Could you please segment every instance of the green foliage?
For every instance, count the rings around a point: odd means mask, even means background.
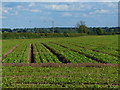
[[[78,32],[81,33],[88,33],[88,28],[84,25],[80,25],[78,29]]]
[[[118,58],[116,57],[120,56],[118,53],[119,50],[118,45],[118,35],[111,35],[107,36],[101,35],[103,36],[90,36],[78,37],[58,38],[51,38],[31,39],[14,39],[10,40],[10,39],[6,40],[2,40],[2,44],[3,44],[2,50],[3,54],[10,50],[13,46],[20,45],[14,51],[7,56],[7,57],[3,58],[3,63],[27,63],[27,59],[29,47],[29,44],[33,43],[35,62],[38,63],[63,63],[57,58],[58,57],[54,54],[47,48],[42,44],[40,43],[43,43],[50,47],[50,48],[56,52],[61,56],[68,60],[72,63],[84,63],[82,62],[89,63],[99,63],[89,58],[84,55],[88,55],[106,62],[109,63],[119,63]],[[118,80],[119,71],[119,67],[67,67],[34,67],[28,66],[18,67],[12,66],[14,67],[8,66],[3,66],[2,69],[2,88],[54,88],[80,88],[85,89],[83,88],[90,89],[88,88],[95,89],[119,89],[119,84],[120,84]],[[72,51],[71,49],[78,51],[78,52],[77,52]],[[77,53],[80,52],[84,54],[81,54]],[[94,51],[96,50],[100,51],[98,52]],[[69,35],[73,35],[68,33],[67,33]],[[66,46],[64,47],[61,46]]]
[[[90,35],[96,35],[97,34],[96,31],[97,27],[86,27],[85,22],[84,21],[80,21],[77,25],[77,29],[76,27],[54,27],[54,33],[86,33]],[[36,28],[16,28],[12,29],[8,28],[4,28],[0,29],[1,32],[8,33],[10,32],[15,33],[53,33],[53,28],[38,28],[34,27]],[[120,34],[120,29],[119,31],[120,27],[100,27],[103,29],[104,33],[102,34],[107,35]]]
[[[103,35],[103,32],[102,27],[101,29],[100,27],[96,29],[97,35]]]
[[[78,33],[84,33],[88,34],[89,32],[89,30],[85,24],[85,22],[84,21],[80,21],[77,25],[77,29]]]
[[[54,37],[52,38],[57,37],[71,37],[84,36],[88,34],[82,33],[12,33],[6,32],[8,33],[3,32],[5,33],[2,33],[2,39],[26,39],[39,38],[49,38]]]
[[[60,55],[61,57],[65,57],[64,58],[72,63],[81,63],[85,62],[90,63],[97,63],[99,62],[95,61],[96,59],[107,63],[111,63],[116,64],[114,63],[119,63],[118,58],[120,55],[119,55],[117,50],[119,50],[118,45],[118,36],[113,35],[109,36],[91,36],[77,37],[59,38],[50,38],[32,39],[23,39],[15,40],[17,39],[9,40],[4,40],[2,41],[3,45],[2,50],[2,56],[12,48],[17,45],[19,46],[11,53],[6,56],[8,57],[4,57],[2,61],[4,63],[27,63],[27,59],[29,48],[29,46],[32,42],[33,46],[33,51],[36,64],[37,63],[61,63],[61,61],[59,61],[57,56],[53,54],[50,50],[40,43],[44,43],[45,44]],[[70,35],[69,33],[68,36]],[[53,42],[55,43],[50,43]]]
[[[99,88],[112,89],[117,89],[119,88],[118,83],[119,85],[118,76],[118,72],[119,68],[117,67],[103,67],[99,68],[93,67],[57,67],[59,68],[53,67],[26,67],[28,66],[20,67],[12,67],[8,66],[10,67],[3,67],[2,69],[3,71],[2,76],[2,88],[94,88],[101,89]],[[112,85],[115,84],[117,85]]]

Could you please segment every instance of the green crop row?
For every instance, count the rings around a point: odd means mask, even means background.
[[[87,44],[87,45],[82,43],[76,42],[68,42],[70,41],[66,42],[67,43],[78,46],[78,47],[82,47],[88,49],[94,50],[105,53],[112,54],[116,56],[120,56],[118,53],[118,51],[117,51],[113,48],[109,46],[110,47],[100,46],[101,45],[97,46],[95,44],[93,45]]]
[[[3,63],[27,63],[27,59],[28,55],[29,45],[27,44],[20,44],[16,49],[5,57],[3,57],[2,62]]]
[[[15,43],[13,39],[13,42],[4,40],[2,41],[2,55],[3,55],[8,52],[11,49],[15,46],[18,45],[18,42],[15,40]],[[14,42],[14,43],[13,42]]]
[[[62,45],[74,50],[75,50],[82,53],[86,55],[94,58],[108,63],[115,63],[113,64],[119,63],[119,61],[117,57],[113,56],[103,53],[97,52],[83,48],[77,47],[75,45],[64,43],[59,43],[59,45]]]
[[[27,62],[28,51],[30,43],[31,44],[33,44],[34,54],[35,62],[38,63],[49,63],[47,62],[54,63],[61,63],[61,60],[58,60],[58,56],[57,58],[56,55],[52,54],[54,53],[52,52],[43,45],[39,43],[43,43],[45,44],[59,54],[59,56],[71,62],[72,63],[79,63],[88,62],[97,63],[97,62],[93,60],[94,59],[96,59],[109,63],[114,63],[112,64],[118,63],[118,58],[117,56],[119,56],[118,53],[118,36],[116,35],[112,36],[112,35],[110,36],[87,36],[81,37],[57,38],[50,38],[32,39],[24,39],[14,40],[16,39],[10,40],[3,40],[2,50],[2,54],[4,54],[14,47],[14,46],[19,45],[12,53],[8,54],[8,56],[4,58],[4,56],[2,62],[5,63],[16,63],[14,62],[18,63],[19,62],[23,63]],[[62,45],[66,47],[68,48],[61,47],[61,46],[50,43],[50,42],[54,42]],[[71,49],[78,51],[76,52],[69,49]],[[101,52],[93,51],[96,50],[100,51]],[[88,59],[88,56],[90,56],[90,57]],[[90,58],[91,56],[92,58],[91,60],[91,58]],[[82,53],[84,54],[79,54]],[[116,56],[114,56],[115,54]],[[78,53],[79,52],[81,53]]]
[[[2,83],[3,88],[35,88],[33,87],[40,88],[56,88],[54,87],[61,88],[78,88],[76,87],[83,88],[119,88],[118,73],[119,68],[117,67],[104,67],[100,68],[92,67],[57,67],[59,68],[51,67],[28,67],[24,66],[26,67],[3,67],[3,75],[2,73],[3,80],[2,78],[3,85]],[[11,71],[12,69],[12,73]]]
[[[72,63],[82,63],[87,62],[98,63],[96,61],[92,60],[89,58],[87,58],[87,57],[76,52],[74,52],[66,48],[61,47],[61,46],[50,43],[46,43],[46,45],[53,49],[55,52],[59,52],[57,53],[61,55],[64,57],[66,58],[64,59],[66,59]]]
[[[35,61],[37,63],[61,63],[55,55],[53,54],[46,48],[41,44],[40,43],[36,43],[35,45],[34,43],[34,47]]]

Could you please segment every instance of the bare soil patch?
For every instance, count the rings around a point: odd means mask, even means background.
[[[18,46],[17,44],[16,46],[15,46],[7,52],[1,57],[0,56],[0,60],[1,62],[3,57],[4,58],[9,54],[13,52]]]
[[[31,43],[29,46],[28,59],[27,58],[28,63],[35,63],[34,59],[33,50],[33,45]]]
[[[10,53],[14,51],[14,50],[19,46],[17,45],[15,46],[3,55],[3,57],[5,57]]]

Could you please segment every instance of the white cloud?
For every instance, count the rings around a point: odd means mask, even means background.
[[[78,0],[63,0],[63,2],[76,2],[80,0]]]
[[[119,2],[119,0],[34,0],[34,2]],[[33,2],[33,0],[5,0],[2,2]]]
[[[88,14],[99,14],[110,13],[111,11],[110,10],[100,9],[98,10],[93,11],[95,12],[91,12]]]
[[[0,19],[6,19],[8,17],[2,16],[0,14]]]
[[[17,6],[16,7],[16,8],[21,9],[24,7],[20,5],[19,5]]]
[[[32,7],[36,5],[34,4],[36,3],[32,2],[27,6]]]
[[[112,2],[105,2],[102,4],[110,8],[117,8],[118,7],[118,3]]]
[[[47,15],[50,15],[52,13],[50,12],[43,12]]]
[[[33,12],[37,12],[35,13],[40,12],[42,11],[37,9],[33,9],[29,11]]]
[[[29,9],[21,5],[17,5],[19,6],[14,7],[14,9],[22,11],[28,11]]]
[[[2,8],[2,13],[5,14],[3,13],[8,14],[9,13],[8,10],[3,10]]]
[[[96,10],[96,13],[109,13],[110,11],[111,10],[106,10],[102,9],[100,10]]]
[[[2,12],[2,6],[0,6],[0,12]]]
[[[83,17],[88,17],[90,15],[86,14],[82,14]]]
[[[18,10],[17,12],[14,8],[2,7],[2,14],[5,15],[5,14],[12,15],[18,15]]]
[[[84,3],[80,2],[82,3],[75,3],[70,5],[70,10],[77,11],[83,11],[87,9],[91,9],[92,5],[88,3]]]
[[[70,13],[69,13],[66,12],[61,15],[65,16],[72,16],[72,14]]]
[[[2,7],[2,13],[5,14],[9,14],[10,11],[14,9],[12,8],[8,8]]]
[[[91,4],[85,3],[80,2],[82,3],[71,3],[57,4],[46,4],[44,7],[48,9],[56,10],[60,11],[58,10],[67,11],[83,11],[87,9],[91,9],[92,5],[91,7]]]
[[[111,7],[118,7],[117,4],[111,2],[106,4],[108,5],[106,6]]]
[[[10,13],[10,15],[18,15],[18,12],[16,11],[12,11],[14,12]]]
[[[45,8],[56,10],[68,10],[69,8],[69,6],[65,4],[66,5],[59,5],[54,4],[50,5],[46,5]]]

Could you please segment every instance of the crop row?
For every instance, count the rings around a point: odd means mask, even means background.
[[[116,67],[105,67],[101,68],[87,67],[76,68],[72,67],[61,67],[57,68],[53,67],[45,68],[47,67],[3,67],[3,75],[2,73],[3,80],[2,78],[3,84],[3,88],[13,88],[18,87],[23,88],[21,87],[28,88],[29,85],[29,88],[33,87],[42,88],[44,84],[45,86],[50,85],[49,87],[57,86],[60,87],[75,87],[73,88],[79,87],[83,88],[89,86],[90,87],[98,86],[95,88],[100,88],[104,87],[109,88],[118,88],[119,83],[118,80],[118,68]],[[12,73],[11,71],[12,69]],[[47,88],[46,86],[45,88]]]
[[[18,45],[18,42],[11,43],[13,42],[9,41],[4,41],[3,39],[2,44],[2,56],[9,50],[14,46]]]
[[[2,62],[3,63],[27,63],[28,49],[28,45],[26,44],[20,44],[22,45],[18,45],[20,46],[18,47],[12,52],[5,57],[3,57]]]
[[[113,55],[114,56],[119,56],[120,58],[120,55],[118,53],[118,51],[117,51],[111,47],[112,48],[108,47],[102,46],[98,45],[100,46],[93,45],[89,45],[91,44],[87,45],[82,43],[74,42],[67,42],[67,43],[75,45],[79,47],[85,48],[88,49],[92,49],[90,50],[101,52]]]
[[[32,56],[35,58],[32,58],[34,63],[72,63],[82,63],[87,62],[96,63],[100,62],[101,63],[111,63],[115,64],[119,62],[118,61],[119,57],[117,49],[117,36],[87,36],[85,37],[67,38],[56,38],[58,39],[53,38],[37,39],[25,40],[19,39],[21,40],[13,40],[14,43],[11,42],[11,40],[3,40],[3,48],[2,46],[3,52],[2,50],[3,54],[4,54],[14,47],[14,46],[19,45],[13,52],[9,54],[5,57],[3,57],[3,63],[27,63],[27,60],[29,52],[29,44],[32,43],[33,47]],[[54,42],[55,43],[50,43],[50,42]]]
[[[64,43],[62,42],[67,43],[65,42],[71,43],[82,46],[82,47],[91,48],[89,49],[94,49],[102,51],[109,53],[115,54],[118,55],[117,49],[118,50],[119,49],[118,46],[118,36],[86,36],[88,37],[83,37],[73,38],[62,40],[57,40],[55,41],[54,39],[54,42]]]
[[[67,61],[65,62],[75,63],[81,63],[88,62],[97,63],[97,62],[87,57],[76,52],[74,52],[70,50],[65,48],[58,45],[53,44],[49,43],[46,45],[49,47],[54,51],[52,53],[49,48],[45,47],[43,44],[37,43],[36,45],[36,42],[33,46],[34,62],[37,63],[59,63],[63,62],[64,63],[64,61],[62,61],[62,59],[66,59]],[[22,45],[18,45],[20,46],[16,48],[13,52],[9,54],[5,57],[3,58],[2,63],[27,63],[28,53],[29,48],[28,46],[30,45],[26,44],[20,44]],[[54,52],[57,52],[58,55],[54,54]],[[57,56],[59,55],[60,57]]]
[[[64,43],[59,43],[59,45],[65,47],[65,48],[75,50],[86,55],[94,58],[102,61],[108,63],[115,63],[113,64],[119,63],[119,61],[117,57],[106,54],[98,52],[97,52],[83,48],[77,47],[75,45]]]
[[[34,45],[34,52],[35,62],[38,63],[61,63],[56,56],[52,53],[46,48],[41,44],[39,43],[35,44]]]
[[[88,62],[97,63],[97,62],[87,57],[76,52],[74,52],[66,48],[62,47],[61,46],[50,43],[46,43],[45,45],[46,45],[52,49],[53,51],[59,53],[59,55],[60,55],[70,62],[73,63],[81,63]]]
[[[104,53],[98,52],[92,50],[79,47],[78,47],[75,45],[68,43],[60,43],[56,42],[58,43],[43,43],[45,44],[37,43],[33,44],[33,50],[34,62],[37,63],[59,63],[63,62],[64,64],[64,62],[69,63],[85,63],[83,62],[90,63],[99,63],[97,62],[104,63],[111,63],[115,64],[118,63],[118,58],[114,56],[109,55]],[[27,44],[22,44],[18,47],[11,53],[6,56],[8,57],[4,57],[2,61],[2,63],[27,63],[27,60],[29,47],[27,46],[30,46],[26,43]]]

